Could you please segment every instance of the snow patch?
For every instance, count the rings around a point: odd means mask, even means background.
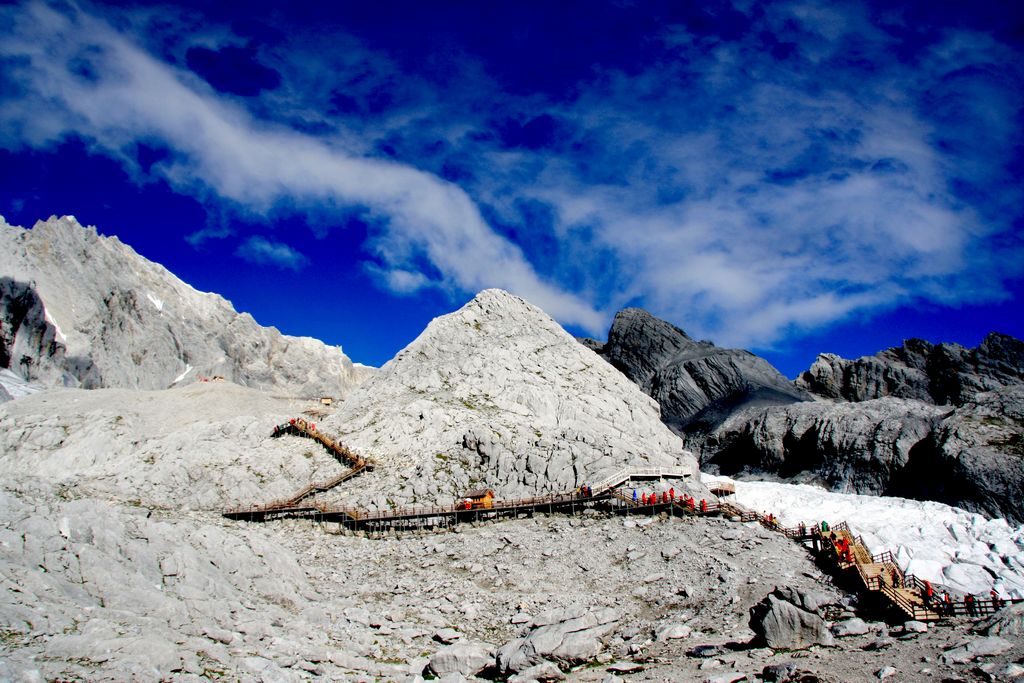
[[[194,368],[190,364],[186,364],[186,370],[173,380],[171,384],[175,384],[179,382],[187,376]]]
[[[146,296],[158,311],[162,311],[164,304],[162,300],[156,297],[151,293],[147,292]]]
[[[775,513],[783,525],[794,526],[801,521],[809,523],[826,520],[831,524],[847,521],[855,533],[860,534],[871,551],[876,554],[890,550],[904,570],[962,593],[987,594],[994,587],[1003,597],[1024,598],[1024,526],[1013,527],[1004,519],[989,520],[980,515],[939,503],[888,497],[835,493],[811,486],[765,482],[748,482],[704,475],[704,482],[729,481],[735,484],[737,502],[755,511]]]
[[[54,319],[44,305],[44,318],[46,322],[53,326],[57,336],[57,339],[62,343],[66,345],[66,338],[57,322]]]

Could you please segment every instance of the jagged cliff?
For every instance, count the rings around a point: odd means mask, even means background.
[[[367,370],[353,365],[341,350],[313,339],[287,336],[272,328],[260,327],[250,315],[236,312],[228,301],[215,294],[198,292],[159,265],[146,260],[116,238],[99,236],[94,228],[81,227],[71,216],[37,223],[30,231],[0,221],[0,366],[40,385],[91,388],[112,387],[154,389],[193,382],[199,375],[219,375],[238,384],[304,396],[324,394],[342,397],[366,377]]]
[[[820,354],[811,367],[797,378],[795,384],[819,396],[856,402],[890,396],[915,399],[940,405],[961,405],[979,393],[1013,385],[1024,383],[1024,342],[1003,334],[990,333],[977,348],[969,349],[950,343],[934,344],[918,339],[907,340],[901,347],[891,348],[874,355],[848,361],[833,354]]]
[[[685,466],[696,492],[697,460],[661,422],[657,404],[621,374],[581,346],[550,317],[522,299],[500,290],[485,290],[457,312],[433,320],[423,333],[353,394],[336,415],[324,421],[322,427],[381,463],[377,470],[346,487],[346,500],[363,500],[368,504],[438,501],[448,503],[472,487],[491,487],[503,498],[569,489],[598,481],[624,467]]]

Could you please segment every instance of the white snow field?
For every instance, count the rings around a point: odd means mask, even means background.
[[[794,526],[801,521],[809,523],[825,520],[831,524],[846,521],[854,533],[862,535],[869,549],[875,554],[888,550],[893,552],[902,568],[907,572],[962,593],[980,594],[985,598],[993,587],[1005,598],[1024,598],[1024,526],[1013,527],[1004,519],[994,519],[936,502],[830,492],[814,486],[765,482],[739,481],[724,477],[703,475],[704,482],[725,481],[735,483],[737,502],[755,511],[774,513],[784,526]]]

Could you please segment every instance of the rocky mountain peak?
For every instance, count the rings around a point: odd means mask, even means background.
[[[283,336],[277,329],[260,327],[249,314],[236,312],[230,303],[218,295],[199,292],[158,264],[147,260],[116,238],[101,236],[94,227],[82,227],[73,216],[40,221],[29,231],[0,220],[0,366],[43,386],[61,385],[88,388],[113,387],[155,389],[196,381],[199,376],[220,376],[240,384],[296,394],[344,396],[367,372],[353,365],[339,347],[330,347],[314,339]]]
[[[686,332],[642,309],[628,308],[616,314],[605,344],[581,340],[583,345],[597,352],[659,402],[665,422],[679,433],[702,432],[712,428],[733,411],[746,406],[784,404],[808,399],[807,394],[793,384],[766,361],[745,350],[719,348],[710,342],[693,340]]]
[[[420,335],[347,400],[339,413],[324,424],[345,442],[382,463],[375,472],[354,485],[368,501],[380,501],[383,490],[392,502],[450,501],[470,488],[485,485],[504,497],[565,490],[597,481],[625,467],[684,466],[695,476],[696,460],[661,422],[657,404],[629,380],[578,343],[544,312],[515,295],[498,290],[485,290],[456,312],[434,319]]]

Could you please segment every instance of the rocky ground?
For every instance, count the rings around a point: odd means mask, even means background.
[[[871,623],[865,632],[797,653],[750,646],[749,610],[777,585],[822,596],[828,621],[847,621],[854,601],[835,589],[797,545],[759,527],[712,519],[541,516],[459,529],[458,533],[415,535],[377,540],[345,535],[299,520],[257,524],[228,521],[217,513],[222,505],[271,498],[341,467],[307,439],[269,439],[269,427],[304,406],[229,385],[199,385],[166,392],[51,392],[19,399],[0,408],[2,432],[0,514],[0,680],[356,680],[407,681],[431,673],[449,681],[480,676],[526,680],[564,676],[577,681],[634,680],[756,680],[767,665],[792,663],[829,681],[877,680],[876,671],[895,666],[897,680],[984,680],[976,662],[946,663],[940,657],[961,638],[982,639],[958,626],[909,635]],[[983,661],[997,672],[1024,656],[1019,644]]]

